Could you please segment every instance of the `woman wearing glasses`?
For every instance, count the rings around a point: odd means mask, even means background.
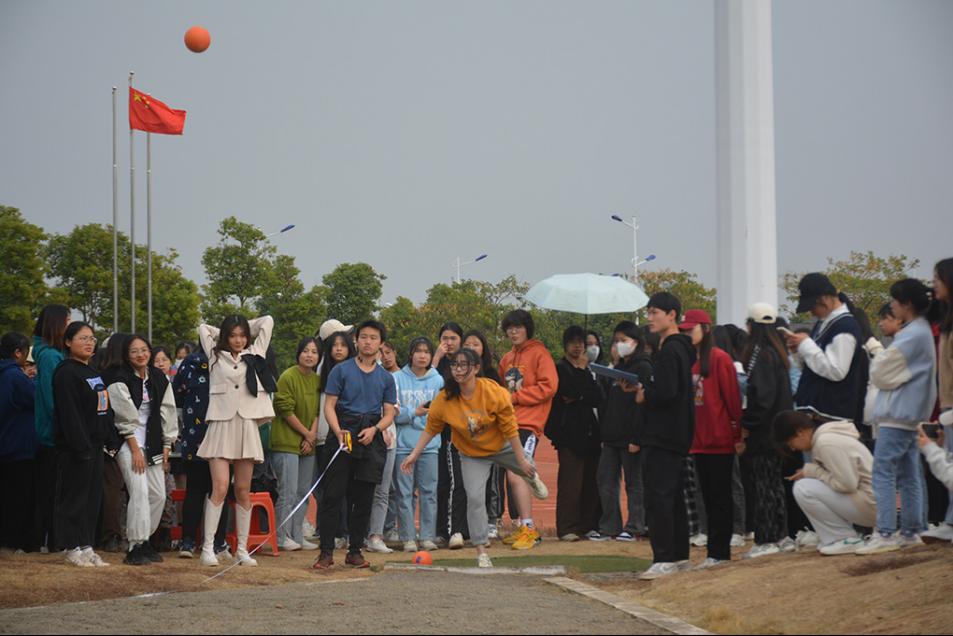
[[[450,356],[450,374],[445,387],[431,403],[427,424],[414,449],[401,465],[401,470],[406,474],[411,474],[415,463],[431,440],[449,427],[452,435],[452,443],[460,452],[463,481],[467,496],[467,518],[472,542],[478,553],[477,566],[484,568],[493,567],[487,551],[487,517],[485,499],[486,482],[493,465],[498,465],[518,475],[529,484],[535,497],[545,499],[548,495],[547,489],[538,475],[530,459],[526,457],[519,439],[518,428],[508,391],[492,380],[478,376],[481,368],[481,359],[473,350],[459,349]]]

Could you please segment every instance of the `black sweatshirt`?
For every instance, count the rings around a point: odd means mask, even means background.
[[[643,381],[645,392],[645,412],[644,425],[639,436],[640,446],[661,448],[677,453],[688,455],[694,436],[695,410],[692,368],[696,358],[696,351],[689,336],[681,334],[667,336],[653,359],[653,374],[647,382]]]
[[[601,408],[604,395],[600,385],[593,376],[590,370],[577,368],[563,357],[556,365],[559,382],[557,391],[544,432],[556,449],[568,449],[579,455],[598,455],[600,451],[600,438],[599,421],[594,410]]]
[[[747,401],[742,420],[742,426],[750,432],[746,442],[746,455],[752,455],[773,453],[777,451],[773,437],[773,420],[779,412],[793,408],[789,372],[775,349],[769,346],[757,350],[753,353],[747,369],[748,376],[746,392]]]
[[[644,406],[636,404],[633,393],[627,393],[614,381],[609,383],[606,402],[601,424],[602,436],[604,445],[617,448],[627,448],[629,444],[638,444],[644,427]],[[637,374],[643,382],[652,376],[651,359],[647,354],[641,353],[620,362],[615,368],[621,371]]]
[[[106,387],[98,370],[72,359],[66,359],[56,368],[52,379],[54,402],[53,424],[55,445],[58,450],[70,452],[82,458],[92,459],[94,453],[101,453],[109,433],[114,427],[114,419]]]

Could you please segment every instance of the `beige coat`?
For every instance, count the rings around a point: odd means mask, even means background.
[[[214,352],[219,335],[219,329],[205,324],[199,326],[199,336],[202,347],[209,359],[210,400],[206,418],[207,422],[231,420],[236,414],[245,419],[253,420],[260,424],[274,418],[275,414],[273,408],[271,398],[258,381],[258,395],[253,398],[246,386],[246,363],[240,359],[241,355],[252,354],[264,357],[270,343],[274,322],[272,316],[263,316],[248,322],[251,332],[249,345],[239,356],[237,360],[228,352]]]
[[[803,472],[805,477],[817,479],[823,482],[836,492],[849,495],[857,506],[859,511],[867,517],[865,525],[874,526],[876,518],[876,501],[872,486],[873,457],[869,450],[859,441],[859,435],[853,423],[849,421],[836,421],[819,426],[813,434],[812,462],[804,465]]]
[[[949,408],[953,408],[953,331],[947,334],[941,333],[940,338],[940,349],[938,362],[939,372],[939,397],[941,408],[945,409]]]

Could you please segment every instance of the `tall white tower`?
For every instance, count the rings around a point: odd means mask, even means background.
[[[718,280],[717,314],[719,323],[744,324],[748,306],[755,302],[778,303],[773,81],[772,26],[772,0],[715,0],[716,85],[717,101],[717,228]]]

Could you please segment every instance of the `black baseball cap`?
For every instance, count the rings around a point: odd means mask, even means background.
[[[810,311],[816,306],[819,299],[824,296],[837,296],[838,292],[827,276],[821,273],[809,273],[804,276],[798,284],[799,294],[799,301],[796,309],[796,313],[805,313]]]

